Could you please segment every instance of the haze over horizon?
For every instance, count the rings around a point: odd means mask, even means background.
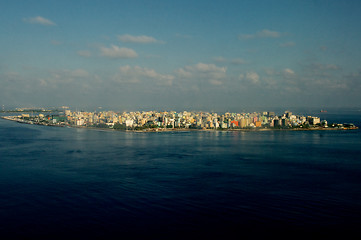
[[[66,105],[75,108],[94,109],[100,107],[117,110],[170,109],[221,111],[226,110],[239,111],[246,108],[299,107],[360,107],[361,97],[361,33],[359,29],[361,1],[316,0],[312,1],[259,1],[187,1],[100,1],[96,0],[80,1],[33,1],[0,1],[0,27],[2,34],[0,41],[0,105],[31,107]]]

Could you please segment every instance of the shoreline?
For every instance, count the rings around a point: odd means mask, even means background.
[[[116,131],[125,132],[146,133],[169,132],[190,132],[194,131],[201,132],[243,132],[250,132],[273,131],[329,131],[329,130],[333,131],[338,130],[338,131],[343,130],[356,130],[360,127],[354,127],[344,128],[346,127],[339,128],[321,127],[299,128],[301,127],[293,128],[254,128],[232,129],[204,129],[206,128],[201,129],[179,128],[148,128],[140,130],[136,130],[128,129],[125,130],[109,128],[101,128],[85,126],[69,125],[65,125],[45,123],[39,123],[28,120],[24,120],[13,116],[1,116],[0,118],[11,121],[17,122],[23,124],[38,125],[54,127],[66,127],[73,128],[88,129],[104,131]]]

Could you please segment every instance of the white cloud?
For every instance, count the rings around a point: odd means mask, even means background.
[[[89,81],[93,81],[93,76],[92,76],[84,69],[80,68],[78,69],[73,69],[53,70],[51,71],[47,74],[38,78],[37,81],[40,86],[45,87],[45,86],[49,89],[56,89],[61,88],[66,86],[68,89],[71,83],[71,88],[77,86],[84,84]]]
[[[283,73],[287,75],[293,75],[296,73],[291,69],[287,68],[283,70]]]
[[[282,34],[279,32],[266,29],[264,29],[262,30],[257,32],[253,34],[243,34],[239,35],[239,39],[246,39],[263,38],[277,38],[281,37]]]
[[[279,71],[272,69],[265,69],[265,71],[266,75],[274,77],[274,76],[279,77],[288,77],[295,76],[296,74],[293,69],[288,68],[286,68],[284,69],[280,71]]]
[[[313,63],[311,63],[309,64],[304,65],[304,71],[303,75],[311,76],[326,77],[330,77],[335,76],[342,73],[342,69],[340,66],[333,64]]]
[[[89,73],[86,70],[82,69],[68,70],[70,69],[63,69],[65,70],[61,70],[52,72],[52,79],[58,81],[72,82],[73,81],[76,79],[86,78],[89,77]]]
[[[257,84],[255,83],[259,83],[259,75],[255,72],[250,72],[246,74],[246,79],[250,80],[251,82]]]
[[[28,18],[27,18],[22,19],[26,22],[33,24],[48,25],[46,26],[57,25],[54,22],[48,19],[44,18],[40,16],[36,16],[38,17]]]
[[[192,73],[183,69],[184,68],[181,68],[179,69],[174,72],[180,76],[180,77],[185,78],[190,78],[192,75]]]
[[[215,85],[222,85],[223,81],[226,77],[226,73],[227,69],[226,67],[219,67],[214,64],[197,63],[197,64],[189,66],[186,66],[175,71],[179,78],[187,79],[197,81],[201,80],[202,81],[208,81],[210,84]]]
[[[139,55],[132,49],[128,48],[121,48],[115,45],[111,45],[111,47],[110,48],[104,47],[100,47],[101,55],[102,56],[112,58],[135,58]]]
[[[77,70],[73,70],[69,72],[69,74],[71,77],[80,78],[84,78],[89,76],[89,74],[86,70],[82,69],[75,69]]]
[[[144,35],[139,36],[135,36],[127,34],[123,35],[120,35],[118,36],[118,40],[123,42],[140,43],[165,43],[162,41],[158,40],[153,37],[148,36]]]
[[[209,82],[210,84],[218,86],[222,85],[224,83],[222,81],[214,79],[210,79]]]
[[[185,69],[193,72],[199,71],[197,72],[212,72],[225,73],[226,71],[226,67],[218,67],[214,64],[196,63],[198,64],[196,64],[192,66],[186,66]]]
[[[179,75],[180,77],[189,78],[193,77],[196,78],[202,78],[213,79],[213,80],[217,79],[221,79],[226,77],[226,72],[227,68],[225,67],[219,67],[214,64],[197,63],[197,64],[190,66],[186,66],[183,68],[181,68],[176,71]]]
[[[318,70],[339,70],[342,68],[334,64],[324,64],[314,63],[316,64],[311,64],[311,67],[313,67],[313,69]]]
[[[265,29],[264,30],[257,32],[256,35],[257,37],[266,38],[278,38],[282,35],[278,32]]]
[[[247,81],[252,83],[254,84],[258,84],[259,82],[260,77],[259,76],[256,72],[248,72],[244,75],[245,74],[240,74],[239,78],[242,80],[247,80]]]
[[[150,79],[155,80],[158,85],[172,85],[173,80],[174,76],[170,75],[157,73],[154,69],[143,68],[139,66],[132,67],[128,65],[123,66],[119,67],[119,72],[115,77],[116,80],[121,82],[132,83],[136,83],[140,82],[145,79]]]
[[[80,50],[76,52],[78,53],[77,54],[80,56],[86,57],[90,57],[91,56],[91,52],[87,50]]]

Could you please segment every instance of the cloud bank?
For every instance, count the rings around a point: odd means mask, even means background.
[[[127,65],[123,66],[119,66],[119,72],[114,76],[114,80],[118,82],[125,83],[140,83],[149,80],[154,80],[156,85],[164,85],[171,86],[173,81],[174,77],[174,76],[170,75],[157,73],[154,69],[145,68],[138,66],[134,66],[134,67]]]

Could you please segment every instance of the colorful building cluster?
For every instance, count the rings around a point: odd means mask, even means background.
[[[122,126],[128,129],[141,128],[180,128],[203,129],[230,129],[245,128],[290,127],[294,127],[306,125],[315,126],[327,126],[327,121],[320,121],[320,118],[311,116],[297,116],[288,111],[278,117],[274,112],[250,113],[228,113],[221,114],[205,112],[191,112],[185,111],[181,112],[169,111],[159,112],[155,111],[129,112],[117,113],[112,111],[98,112],[84,112],[65,110],[64,115],[52,115],[53,123],[74,125],[77,126],[106,126],[110,128]]]
[[[318,128],[358,129],[353,123],[346,123],[342,124],[336,123],[328,124],[326,120],[322,120],[318,117],[310,116],[300,116],[292,114],[289,110],[280,115],[276,115],[274,112],[232,113],[228,112],[221,114],[212,112],[166,111],[161,112],[153,111],[147,111],[125,112],[121,113],[112,111],[95,112],[75,111],[64,109],[64,111],[57,113],[40,113],[37,115],[26,113],[16,116],[7,116],[2,118],[19,122],[24,123],[57,126],[71,126],[84,127],[107,128],[126,130],[175,129],[265,129],[269,128],[276,129],[298,129],[303,128],[320,129]]]

